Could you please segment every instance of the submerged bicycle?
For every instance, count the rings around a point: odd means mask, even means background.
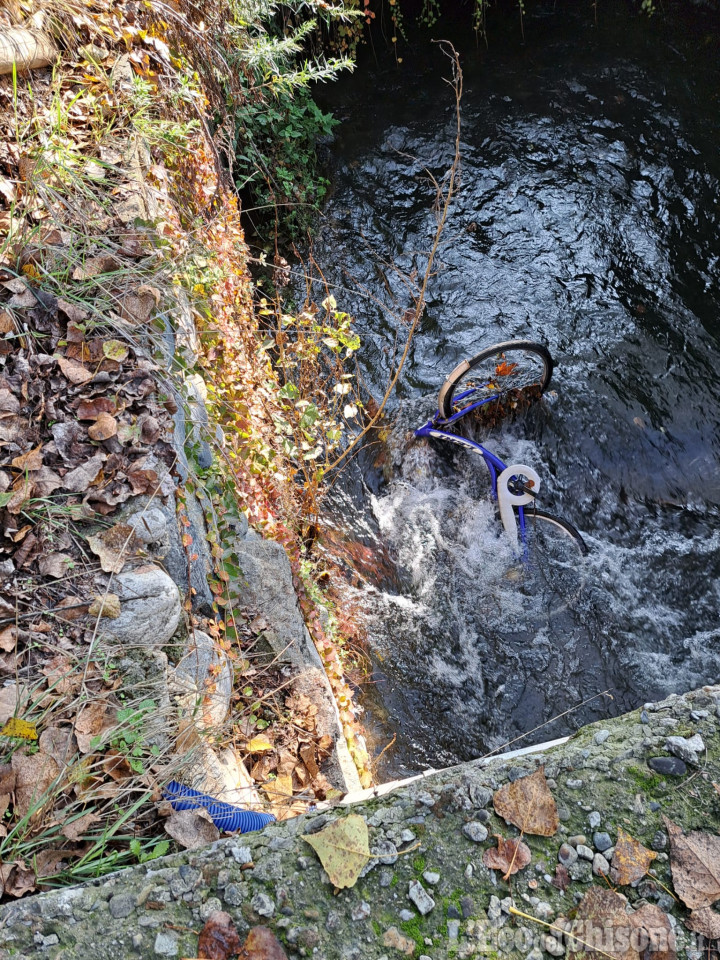
[[[530,341],[516,340],[493,345],[455,367],[440,390],[437,413],[414,433],[418,437],[431,437],[457,444],[482,457],[489,470],[493,497],[498,503],[501,521],[515,555],[527,565],[535,563],[537,557],[544,557],[571,568],[574,560],[587,554],[588,549],[578,530],[567,520],[537,508],[536,500],[540,487],[540,479],[534,468],[522,463],[507,464],[481,444],[449,429],[463,418],[473,414],[488,428],[539,400],[551,380],[554,363],[545,345]]]

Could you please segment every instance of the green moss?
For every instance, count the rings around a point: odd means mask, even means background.
[[[401,930],[409,937],[414,940],[417,946],[422,950],[425,946],[424,942],[425,934],[421,928],[424,922],[424,917],[419,915],[408,921],[403,921],[400,925]]]
[[[382,928],[380,924],[377,920],[373,919],[371,923],[376,936],[380,937],[382,932]]]
[[[399,877],[397,873],[395,873],[392,878],[390,885],[391,889],[397,886],[399,882]]]
[[[422,856],[418,856],[413,859],[413,868],[416,874],[420,875],[425,871],[426,867],[426,859]]]
[[[661,783],[663,782],[662,777],[656,774],[651,774],[635,766],[628,766],[626,771],[628,777],[647,793],[654,793],[659,792]]]

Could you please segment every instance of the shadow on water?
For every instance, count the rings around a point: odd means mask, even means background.
[[[719,80],[716,58],[702,55],[705,26],[684,37],[661,22],[648,27],[616,11],[595,29],[585,17],[538,18],[525,24],[529,44],[503,43],[486,53],[464,52],[462,174],[423,318],[392,412],[395,424],[383,472],[368,453],[334,490],[335,519],[344,536],[391,552],[394,568],[365,569],[353,589],[365,619],[378,681],[368,701],[379,739],[398,736],[385,776],[477,756],[608,688],[614,698],[602,697],[532,735],[531,741],[547,739],[657,696],[718,680],[720,564],[720,331]],[[438,51],[419,46],[399,69],[369,68],[331,95],[343,97],[342,126],[333,149],[333,190],[314,249],[329,279],[345,288],[337,298],[359,319],[364,377],[381,394],[401,331],[360,289],[408,308],[404,285],[389,264],[420,271],[435,225],[424,165],[438,176],[450,163],[453,113]],[[543,508],[568,516],[591,545],[583,591],[558,615],[548,616],[514,583],[482,466],[464,453],[406,440],[412,428],[433,412],[433,395],[450,368],[485,345],[515,336],[546,341],[558,362],[553,395],[525,419],[494,433],[489,445],[507,459],[530,462],[543,477]]]

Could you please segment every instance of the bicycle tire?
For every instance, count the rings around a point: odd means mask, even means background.
[[[524,507],[526,525],[531,524],[534,520],[538,519],[551,524],[563,531],[566,535],[574,540],[581,555],[586,556],[589,551],[587,546],[582,536],[575,526],[563,518],[543,510]]]
[[[502,417],[522,399],[526,399],[528,403],[540,396],[550,383],[554,365],[550,352],[543,344],[526,340],[517,340],[498,343],[487,348],[469,360],[464,360],[454,368],[441,388],[438,399],[438,409],[442,419],[447,420],[480,401],[486,414]],[[529,354],[535,359],[532,372],[515,371],[517,362],[507,363],[506,354]],[[468,390],[474,391],[458,403],[453,401],[459,387],[463,387],[462,393]],[[476,369],[487,362],[491,382]],[[474,370],[482,382],[474,385],[472,374]],[[504,378],[501,385],[494,384],[498,374]],[[500,372],[503,366],[508,367],[508,372]],[[492,367],[493,360],[496,366],[493,374]]]

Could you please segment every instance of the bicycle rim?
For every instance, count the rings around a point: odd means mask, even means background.
[[[573,605],[581,595],[586,580],[586,567],[584,559],[588,551],[585,543],[577,529],[566,520],[543,511],[525,509],[525,538],[527,555],[524,566],[524,591],[534,597],[547,613],[556,614]]]
[[[509,415],[519,412],[540,398],[550,381],[554,362],[545,346],[529,341],[510,341],[492,346],[457,366],[448,377],[440,392],[438,404],[441,417],[447,420],[459,413],[472,411],[473,417],[490,426]]]

